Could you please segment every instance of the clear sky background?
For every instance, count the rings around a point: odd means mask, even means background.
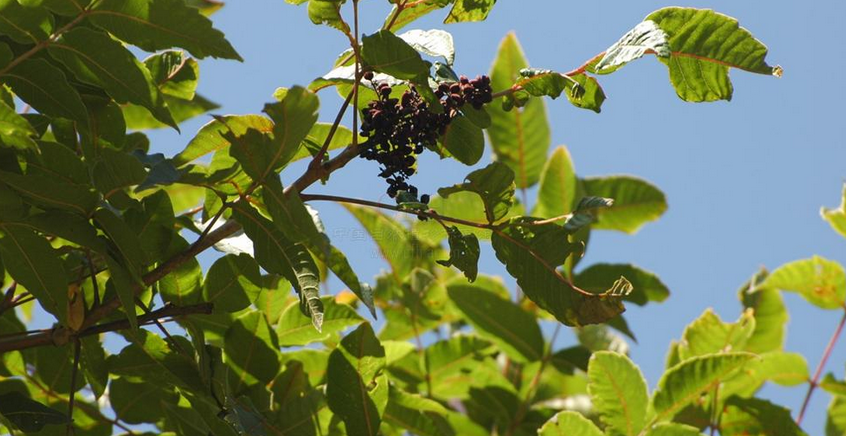
[[[711,8],[735,17],[771,49],[767,60],[786,69],[782,80],[733,70],[734,98],[731,103],[689,104],[676,98],[664,66],[650,56],[600,79],[608,98],[600,115],[574,108],[564,98],[547,103],[554,145],[568,145],[579,175],[631,174],[653,182],[666,193],[670,210],[658,221],[647,225],[635,236],[594,231],[584,265],[600,262],[630,262],[657,273],[673,292],[664,304],[630,308],[626,314],[639,342],[630,351],[653,389],[661,373],[669,341],[680,336],[684,327],[710,306],[726,320],[735,320],[741,311],[736,289],[760,267],[775,268],[784,263],[817,254],[846,263],[846,240],[836,235],[819,216],[820,206],[837,207],[846,172],[846,130],[842,105],[846,98],[846,60],[841,43],[846,1],[828,0],[811,2],[703,0],[699,2],[681,1],[677,5]],[[247,61],[202,61],[200,92],[223,107],[217,113],[258,113],[277,86],[305,85],[329,70],[336,54],[347,48],[347,39],[335,30],[310,24],[304,6],[296,7],[279,0],[232,1],[212,18]],[[653,10],[674,4],[651,0],[575,2],[548,0],[500,0],[485,23],[442,25],[445,10],[413,24],[407,28],[444,28],[454,35],[457,49],[456,70],[471,77],[488,72],[502,36],[514,30],[532,66],[567,71],[606,48]],[[785,295],[791,316],[786,349],[806,355],[813,371],[841,313],[820,311],[795,295]],[[355,162],[332,176],[328,186],[308,190],[385,201],[383,184],[372,162]],[[421,160],[420,173],[412,181],[426,193],[459,182],[472,169],[430,156]],[[371,242],[349,237],[332,240],[345,251],[362,280],[371,280],[385,265]],[[182,149],[208,116],[184,124],[181,135],[165,130],[151,133],[153,149],[171,155]],[[359,227],[340,206],[317,204],[330,235]],[[388,10],[387,0],[362,0],[362,32],[377,30]],[[805,423],[808,434],[821,434],[829,395],[817,391]],[[804,388],[766,388],[765,395],[796,410],[806,392]],[[321,91],[321,120],[331,122],[341,101],[333,90]],[[486,243],[479,270],[508,277]],[[843,378],[846,340],[839,343],[827,369]],[[284,178],[290,182],[302,169],[289,167]],[[558,347],[575,342],[571,333],[560,337]],[[329,291],[338,292],[342,285],[332,280]],[[202,255],[206,267],[214,255]],[[489,163],[489,152],[477,166]]]

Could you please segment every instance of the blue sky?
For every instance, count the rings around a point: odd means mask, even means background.
[[[846,263],[846,243],[819,218],[820,206],[837,207],[846,172],[846,131],[841,104],[846,98],[846,59],[839,44],[846,3],[834,0],[816,1],[813,7],[783,0],[768,2],[709,0],[698,2],[680,1],[675,5],[708,7],[735,17],[771,49],[767,60],[786,69],[782,80],[733,70],[734,96],[732,103],[688,104],[676,98],[663,65],[650,57],[600,79],[608,98],[600,115],[577,109],[563,100],[547,101],[554,145],[567,144],[579,175],[633,174],[653,182],[667,194],[670,209],[659,221],[649,224],[634,236],[596,231],[583,265],[599,262],[630,262],[657,273],[673,292],[665,304],[630,308],[626,315],[640,342],[630,352],[653,388],[659,378],[669,341],[681,335],[684,326],[710,307],[728,321],[740,314],[735,290],[761,266],[773,269],[784,263],[817,254]],[[305,9],[277,0],[231,1],[213,18],[247,62],[202,61],[200,92],[223,107],[217,113],[258,113],[277,86],[304,85],[329,70],[336,54],[346,49],[347,40],[335,30],[310,24]],[[509,30],[517,33],[532,66],[567,71],[605,49],[650,12],[672,4],[652,1],[622,2],[576,2],[501,0],[485,23],[442,25],[444,11],[413,24],[409,28],[443,28],[454,34],[457,49],[456,70],[469,76],[487,73],[501,39]],[[805,354],[813,370],[841,314],[818,310],[794,295],[784,296],[791,313],[786,350]],[[355,162],[332,177],[328,185],[307,191],[383,200],[384,185],[371,162]],[[415,183],[425,193],[460,181],[470,168],[431,157],[423,159]],[[352,237],[333,240],[348,254],[361,278],[367,281],[385,267],[372,244]],[[153,149],[171,155],[182,149],[208,117],[185,123],[182,135],[162,130],[151,134]],[[388,10],[387,1],[362,0],[362,32],[376,30]],[[317,204],[329,231],[359,228],[354,221],[338,206]],[[817,392],[805,422],[808,433],[821,435],[828,395]],[[805,387],[790,389],[767,388],[765,394],[797,410]],[[322,91],[322,120],[331,122],[341,101],[332,90]],[[846,346],[845,340],[837,348],[827,368],[842,377]],[[481,271],[506,276],[488,247],[480,265]],[[284,179],[293,180],[301,168],[288,168]],[[568,333],[558,341],[562,347],[576,340]],[[340,290],[340,283],[332,281],[330,291]],[[479,166],[491,161],[486,155]]]

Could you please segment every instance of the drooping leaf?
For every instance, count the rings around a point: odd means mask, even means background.
[[[261,277],[258,266],[254,259],[247,254],[235,255],[231,254],[220,258],[210,267],[203,285],[203,300],[214,303],[215,311],[232,312],[237,312],[248,307],[252,301],[256,299],[260,291],[261,283]]]
[[[601,112],[601,106],[606,98],[604,92],[595,79],[582,73],[570,76],[550,70],[544,70],[529,68],[520,69],[520,76],[513,88],[519,90],[513,98],[517,100],[521,100],[522,92],[538,98],[546,96],[556,99],[563,93],[572,104],[577,107],[592,110],[597,113]]]
[[[653,185],[641,179],[627,176],[612,176],[610,177],[584,179],[585,189],[587,195],[610,198],[614,200],[613,207],[597,210],[597,221],[592,227],[596,229],[616,230],[628,233],[635,233],[646,223],[657,219],[667,210],[666,195]]]
[[[602,292],[609,282],[621,276],[626,277],[633,286],[633,291],[625,297],[625,300],[642,306],[650,302],[663,302],[669,295],[669,289],[656,275],[632,265],[620,264],[595,264],[580,272],[575,276],[574,281],[580,288],[596,293]]]
[[[669,48],[671,52],[669,58],[660,58],[669,68],[671,81],[679,97],[686,101],[697,102],[721,100],[730,100],[732,96],[732,85],[729,79],[729,68],[735,68],[754,73],[781,76],[782,70],[779,66],[771,67],[766,62],[767,49],[765,45],[753,37],[751,33],[738,25],[737,20],[711,10],[690,8],[670,7],[651,13],[646,19],[654,22],[669,38]]]
[[[843,267],[838,262],[829,260],[819,256],[815,256],[810,259],[800,260],[783,265],[771,273],[764,282],[764,286],[797,293],[811,303],[821,308],[834,310],[843,308],[846,300],[846,274]]]
[[[581,244],[568,242],[568,232],[563,228],[555,224],[532,225],[534,218],[515,218],[510,221],[511,226],[494,233],[492,241],[498,259],[505,264],[510,274],[515,277],[523,292],[540,307],[554,315],[559,321],[567,325],[576,326],[605,322],[623,312],[622,297],[631,292],[631,284],[623,278],[618,279],[605,293],[595,294],[575,288],[556,268],[563,264],[570,255],[579,255],[582,248]]]
[[[188,57],[182,51],[170,50],[149,57],[144,60],[144,64],[150,72],[152,80],[163,93],[180,99],[189,100],[194,99],[199,77],[199,66],[196,60]]]
[[[363,320],[351,306],[336,302],[335,298],[330,296],[321,298],[324,311],[324,317],[321,331],[316,331],[312,325],[311,320],[302,314],[296,304],[290,305],[283,311],[276,329],[280,346],[303,346],[313,342],[323,341],[332,337],[332,335],[354,325],[361,323]]]
[[[352,205],[343,206],[355,217],[373,238],[385,260],[389,263],[398,281],[411,272],[417,258],[421,256],[422,250],[421,243],[400,224],[383,214],[366,208]]]
[[[320,277],[318,268],[310,254],[303,245],[293,243],[284,236],[273,223],[261,216],[254,208],[237,203],[233,210],[233,217],[242,225],[247,236],[253,241],[255,258],[264,269],[284,276],[293,284],[300,297],[301,310],[311,318],[315,328],[320,331],[323,319],[323,308],[319,297]]]
[[[63,413],[31,399],[16,391],[12,391],[0,395],[0,414],[23,432],[38,432],[48,425],[63,425],[69,422],[69,418]]]
[[[202,15],[197,9],[187,6],[183,1],[173,0],[104,0],[96,4],[91,13],[91,20],[99,27],[103,28],[122,40],[149,52],[176,47],[184,48],[198,58],[210,57],[243,60],[225,38],[223,33],[213,28],[210,20]]]
[[[87,28],[80,27],[63,34],[59,40],[48,47],[49,54],[70,70],[80,81],[101,87],[118,103],[132,103],[145,107],[160,121],[176,128],[172,115],[165,105],[162,94],[152,81],[149,71],[123,45],[106,34]]]
[[[577,180],[571,156],[566,146],[558,146],[553,152],[545,164],[540,177],[540,185],[536,205],[531,215],[542,218],[551,218],[565,215],[572,212],[575,203]]]
[[[362,38],[361,55],[365,66],[373,70],[390,75],[399,79],[410,80],[427,75],[430,67],[422,59],[419,53],[405,41],[391,32],[383,30]]]
[[[480,250],[478,238],[474,234],[463,235],[457,227],[453,226],[448,229],[450,252],[450,258],[446,260],[438,260],[437,262],[446,267],[454,266],[458,269],[461,270],[470,282],[475,281],[478,271],[478,262],[480,254]]]
[[[590,66],[591,72],[598,74],[609,74],[622,67],[627,63],[640,58],[648,53],[653,53],[659,57],[666,58],[671,55],[670,46],[667,34],[653,21],[646,19],[624,35],[614,44],[607,49],[601,59],[594,65]]]
[[[0,223],[0,256],[7,271],[12,278],[26,288],[39,302],[42,308],[56,316],[62,324],[66,322],[66,310],[68,302],[67,279],[64,268],[57,254],[46,239],[27,228],[19,226]]]
[[[530,362],[540,360],[544,352],[544,340],[535,317],[517,305],[494,294],[482,287],[469,284],[453,284],[448,287],[448,293],[450,298],[464,315],[466,321],[470,323],[480,336],[491,341],[499,346],[509,357],[518,362]]]
[[[192,258],[180,264],[174,271],[161,279],[158,283],[158,289],[163,300],[178,306],[184,306],[199,303],[202,299],[203,290],[202,271],[201,266],[196,258]],[[191,246],[183,238],[177,235],[173,239],[165,258],[171,258],[186,250]]]
[[[790,410],[762,399],[733,397],[728,399],[720,416],[720,434],[727,436],[756,435],[768,435],[801,436],[806,435],[793,420]]]
[[[603,432],[592,422],[579,413],[571,411],[560,412],[541,427],[538,431],[538,436],[556,436],[572,434],[582,436],[602,436]]]
[[[515,188],[513,172],[505,165],[498,162],[494,162],[482,169],[471,172],[465,179],[465,183],[437,190],[440,196],[446,198],[455,193],[466,191],[473,192],[480,196],[485,206],[486,217],[489,223],[494,223],[505,217],[514,201],[514,192]]]
[[[513,170],[517,187],[522,189],[533,186],[538,180],[547,159],[547,151],[551,143],[551,135],[544,101],[539,98],[531,98],[524,107],[505,111],[495,103],[487,106],[492,122],[487,131],[490,142],[497,160],[507,165]],[[528,63],[514,33],[510,33],[503,39],[490,73],[492,89],[496,92],[508,89],[518,80],[520,70],[528,67]]]
[[[146,179],[147,173],[142,163],[133,155],[120,151],[108,148],[105,148],[100,151],[100,157],[93,170],[93,181],[95,186],[104,196],[107,200],[113,195],[124,190],[141,183]]]
[[[109,378],[108,368],[106,364],[106,353],[104,348],[98,337],[94,336],[90,336],[81,339],[80,360],[81,369],[84,371],[86,378],[97,400],[104,394]]]
[[[497,0],[455,0],[453,7],[449,14],[444,21],[444,23],[473,22],[484,21],[487,17]]]
[[[274,379],[278,372],[280,367],[278,352],[279,347],[276,335],[261,312],[255,311],[250,311],[238,317],[226,333],[224,351],[225,358],[235,377],[232,386],[233,392],[239,392],[242,387],[258,382],[267,383]]]
[[[683,424],[666,422],[664,423],[660,423],[650,428],[646,434],[646,436],[701,436],[703,435],[698,428]]]
[[[455,51],[453,38],[450,33],[440,29],[422,30],[414,29],[399,35],[398,36],[418,51],[430,56],[444,58],[448,65],[453,65],[455,58]]]
[[[588,387],[594,407],[603,421],[614,434],[621,434],[629,436],[639,435],[647,420],[648,394],[645,379],[639,370],[625,355],[609,352],[597,352],[592,355],[588,369],[589,382]]]
[[[835,231],[845,237],[846,237],[846,184],[844,184],[841,204],[838,209],[821,208],[821,215],[831,226]]]
[[[724,353],[699,356],[686,360],[667,370],[662,376],[654,393],[652,401],[656,414],[656,421],[662,421],[670,418],[699,397],[703,393],[713,388],[742,367],[756,357],[751,353]]]
[[[327,401],[331,410],[344,422],[348,434],[373,436],[377,435],[388,398],[387,378],[383,375],[379,375],[385,367],[385,351],[373,331],[369,323],[365,322],[343,339],[338,347],[331,353],[327,370]]]

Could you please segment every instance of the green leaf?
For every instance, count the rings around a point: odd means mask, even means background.
[[[697,399],[704,393],[722,382],[753,359],[755,355],[748,353],[724,353],[722,354],[698,356],[682,362],[667,370],[660,379],[652,401],[654,409],[657,415],[654,421],[662,421],[670,418]]]
[[[581,74],[570,76],[549,70],[542,70],[527,68],[520,70],[520,79],[515,83],[514,88],[520,88],[520,92],[524,92],[536,97],[548,96],[555,99],[565,92],[569,101],[577,107],[593,110],[598,114],[601,110],[601,106],[606,98],[602,89],[594,78]],[[516,95],[514,99],[520,99]]]
[[[553,152],[545,164],[540,177],[540,185],[536,205],[531,215],[543,218],[551,218],[565,215],[572,212],[575,203],[577,179],[571,155],[565,146],[558,146]]]
[[[22,195],[30,198],[32,202],[45,208],[55,208],[72,211],[84,216],[89,216],[99,202],[99,196],[90,188],[72,184],[49,177],[35,174],[26,176],[0,171],[0,181],[6,184]]]
[[[846,237],[846,184],[844,184],[841,203],[840,207],[837,209],[821,208],[821,215],[831,226],[835,231],[845,237]]]
[[[601,113],[601,107],[606,99],[604,91],[595,78],[584,74],[578,74],[569,77],[579,85],[570,87],[566,95],[571,104],[577,107],[591,110],[597,113]]]
[[[795,386],[807,383],[810,379],[810,375],[807,362],[801,354],[775,351],[759,355],[760,359],[751,362],[744,368],[743,377],[739,377],[725,383],[719,394],[726,397],[733,395],[744,397],[752,397],[767,381],[783,386]]]
[[[384,258],[391,266],[393,275],[399,282],[410,273],[416,261],[420,257],[423,250],[419,241],[404,227],[392,219],[381,213],[367,208],[352,205],[344,204],[345,208],[355,217],[372,237]]]
[[[590,360],[588,371],[589,382],[588,387],[594,407],[607,427],[615,434],[621,434],[629,436],[635,436],[639,434],[645,425],[647,419],[648,395],[646,382],[641,372],[625,355],[602,351],[593,354]]]
[[[19,430],[27,433],[40,431],[47,425],[63,425],[69,423],[69,418],[65,414],[31,399],[16,391],[0,394],[0,415],[11,422]]]
[[[94,336],[90,336],[81,339],[81,358],[80,363],[90,387],[94,394],[97,400],[104,394],[109,379],[108,370],[106,363],[106,353],[104,348],[98,337]]]
[[[313,342],[323,341],[331,338],[334,334],[354,325],[360,324],[363,320],[351,306],[335,302],[334,297],[329,296],[321,298],[324,311],[322,329],[316,332],[309,318],[303,315],[296,304],[289,305],[283,312],[276,329],[280,346],[286,347],[291,346],[303,346]]]
[[[37,152],[38,147],[33,139],[36,135],[35,131],[26,119],[17,114],[13,108],[0,101],[0,144],[20,150],[29,150]]]
[[[345,33],[350,33],[349,25],[343,19],[340,10],[341,5],[347,0],[308,0],[308,13],[309,17],[314,24],[323,24],[337,29]]]
[[[414,394],[408,393],[392,385],[389,392],[389,400],[383,416],[385,422],[410,431],[419,436],[452,436],[456,434],[445,417],[449,411],[436,401]]]
[[[739,26],[737,20],[711,10],[690,8],[668,7],[652,13],[645,19],[655,22],[657,26],[669,36],[670,58],[660,58],[669,68],[671,81],[679,97],[686,101],[697,102],[721,100],[730,100],[732,96],[732,85],[729,79],[729,68],[736,68],[755,73],[772,75],[780,77],[782,73],[781,67],[770,67],[765,61],[767,47],[752,36],[750,32]]]
[[[436,195],[431,198],[428,206],[442,216],[448,216],[484,225],[488,224],[484,204],[480,196],[472,192],[457,192],[446,198]],[[433,245],[437,244],[449,236],[442,226],[433,220],[418,221],[413,224],[412,231],[416,237]],[[472,234],[481,240],[489,240],[491,236],[491,230],[482,228],[456,224],[455,226],[464,234]],[[506,218],[524,215],[523,206],[515,200],[515,204],[510,208]]]
[[[300,296],[300,306],[303,313],[310,316],[315,327],[319,332],[323,319],[323,309],[319,297],[320,277],[318,268],[311,256],[303,245],[293,243],[284,236],[273,223],[260,216],[253,208],[238,203],[233,209],[233,217],[242,225],[247,236],[253,241],[255,258],[264,269],[285,276],[294,286]]]
[[[95,165],[92,173],[94,185],[104,196],[106,200],[116,193],[124,190],[141,183],[146,179],[147,173],[142,163],[133,155],[120,151],[109,148],[103,148],[100,152],[100,157]]]
[[[362,38],[361,56],[367,68],[393,76],[398,79],[411,80],[428,75],[429,67],[427,63],[423,61],[420,55],[415,49],[402,39],[389,31],[383,30]]]
[[[48,47],[49,54],[70,70],[80,81],[103,88],[117,103],[133,103],[145,107],[160,121],[177,129],[176,124],[164,101],[161,93],[152,81],[149,71],[119,42],[111,38],[107,34],[86,28],[76,28],[62,35],[60,39]]]
[[[98,209],[94,214],[94,221],[112,241],[116,249],[115,251],[128,267],[134,277],[140,278],[147,264],[147,259],[137,234],[121,219],[108,209]]]
[[[571,411],[564,411],[557,414],[543,425],[538,431],[538,436],[556,436],[572,434],[582,436],[603,436],[603,432],[592,422],[579,413]]]
[[[596,74],[610,74],[630,62],[640,58],[649,53],[655,54],[659,57],[666,58],[671,55],[670,46],[667,34],[653,21],[646,19],[624,35],[614,44],[607,49],[601,59],[594,65],[590,66],[590,71]]]
[[[266,206],[274,224],[291,241],[297,243],[303,242],[314,252],[327,252],[328,241],[317,228],[314,220],[297,192],[285,193],[279,177],[269,177],[264,182],[261,193],[261,197]]]
[[[146,254],[148,259],[159,259],[165,257],[174,237],[175,215],[170,197],[165,190],[159,190],[143,199],[140,208],[132,208],[126,211],[124,215],[125,220],[138,236],[142,249]]]
[[[418,51],[429,56],[444,58],[448,65],[453,65],[455,58],[455,51],[453,38],[450,33],[440,29],[422,30],[414,29],[399,35],[398,36]]]
[[[430,396],[446,399],[456,397],[465,397],[473,381],[466,375],[478,367],[486,351],[491,348],[491,343],[476,336],[457,335],[448,339],[436,342],[425,349],[425,361],[428,365],[428,371],[431,383],[431,389]],[[469,380],[462,382],[463,378]],[[527,331],[531,329],[521,329]]]
[[[7,35],[14,41],[21,44],[29,44],[42,42],[47,39],[52,32],[53,28],[53,17],[45,9],[38,7],[26,7],[13,0],[7,0],[0,3],[0,35]]]
[[[14,90],[15,94],[39,112],[46,115],[65,118],[77,121],[84,126],[88,126],[88,117],[86,108],[78,92],[70,85],[64,72],[44,59],[27,59],[0,76],[0,80]]]
[[[682,342],[678,350],[679,357],[683,360],[698,356],[740,350],[744,350],[746,344],[754,331],[755,325],[752,311],[745,311],[736,323],[725,323],[709,308],[704,311],[702,315],[685,328]]]
[[[203,287],[203,300],[214,303],[215,311],[230,312],[237,312],[248,307],[257,297],[261,289],[261,277],[258,265],[252,257],[247,254],[235,255],[231,254],[220,258],[209,268]]]
[[[291,160],[292,162],[314,156],[319,152],[326,140],[332,128],[333,124],[327,123],[315,123],[303,141],[302,146],[296,154]],[[348,127],[338,125],[326,151],[330,151],[345,147],[352,143],[352,132]]]
[[[766,400],[754,398],[747,398],[731,397],[726,402],[720,417],[720,434],[727,436],[756,435],[774,435],[795,436],[806,435],[793,420],[789,409],[776,405]]]
[[[135,305],[135,288],[138,283],[137,279],[117,260],[110,255],[106,255],[105,260],[109,270],[110,277],[107,283],[107,294],[110,291],[116,293],[120,301],[132,329],[137,329],[138,327]]]
[[[245,172],[257,183],[265,181],[271,173],[286,165],[296,155],[301,143],[317,120],[319,101],[316,95],[300,86],[290,89],[283,101],[265,105],[264,111],[274,122],[272,139],[256,130],[248,129],[244,135],[239,136],[232,130],[223,135],[231,142],[230,154],[240,162]]]
[[[765,286],[798,293],[809,302],[821,308],[834,310],[843,308],[846,303],[846,273],[841,265],[835,261],[828,260],[819,256],[815,256],[810,259],[795,261],[784,265],[772,272],[764,283]]]
[[[27,228],[19,226],[0,223],[0,256],[9,275],[29,291],[38,301],[44,309],[57,317],[62,324],[66,324],[68,299],[67,278],[64,268],[57,254],[46,239]]]
[[[184,306],[198,303],[202,300],[203,282],[202,268],[196,258],[191,258],[180,265],[174,270],[161,279],[158,283],[158,289],[163,301],[179,306]],[[182,237],[176,236],[172,241],[165,258],[171,258],[187,250],[191,246]]]
[[[621,276],[626,277],[633,286],[633,291],[625,297],[625,300],[642,306],[650,302],[663,302],[669,295],[669,290],[666,286],[657,276],[634,265],[620,264],[595,264],[575,275],[574,282],[581,288],[594,293],[602,292],[607,284]]]
[[[262,313],[257,311],[250,311],[238,317],[234,323],[228,329],[225,336],[224,356],[229,367],[234,371],[235,383],[232,387],[233,392],[239,392],[242,388],[257,382],[268,383],[275,378],[280,368],[278,353],[279,347],[276,335]]]
[[[373,331],[369,323],[365,322],[343,339],[338,347],[331,353],[327,370],[327,383],[326,394],[329,407],[345,424],[348,434],[374,436],[378,434],[382,412],[387,404],[388,394],[387,377],[379,375],[385,367],[385,351]]]
[[[846,396],[846,381],[837,380],[832,373],[827,373],[823,380],[819,382],[819,387],[828,392],[834,395],[839,395]]]
[[[509,357],[518,362],[530,362],[540,360],[544,352],[544,340],[535,317],[511,301],[503,299],[482,287],[468,284],[453,284],[448,287],[449,296],[480,336],[498,345]]]
[[[165,389],[154,384],[133,382],[123,378],[112,379],[109,389],[109,400],[117,418],[130,424],[155,423],[164,417],[163,404],[177,404],[179,395],[171,389]]]
[[[398,13],[396,4],[394,6],[384,23],[383,29],[392,30],[397,30],[435,10],[442,9],[450,4],[455,0],[423,0],[410,3]],[[398,3],[392,0],[391,3]]]
[[[444,23],[471,22],[484,21],[497,0],[455,0],[454,6],[444,21]]]
[[[146,383],[155,384],[161,389],[169,389],[176,387],[189,392],[207,392],[208,386],[201,380],[196,362],[187,353],[179,352],[177,346],[185,350],[192,350],[189,342],[183,337],[174,337],[182,340],[170,344],[156,334],[140,329],[123,333],[131,343],[118,354],[109,356],[107,362],[111,374],[116,375],[143,379]]]
[[[674,423],[668,423],[660,423],[650,428],[646,434],[646,436],[701,436],[703,435],[698,428],[689,426],[684,424]]]
[[[450,252],[450,258],[447,260],[438,260],[437,262],[446,267],[454,266],[458,269],[463,272],[467,279],[471,282],[475,281],[478,273],[478,262],[480,254],[480,250],[478,238],[474,234],[462,235],[457,227],[453,226],[448,228]]]
[[[586,195],[611,198],[615,201],[611,208],[597,210],[597,222],[591,227],[595,229],[616,230],[628,233],[635,233],[646,223],[657,219],[667,210],[666,195],[653,185],[641,179],[628,176],[612,176],[608,177],[584,179]]]
[[[181,0],[105,0],[97,3],[90,15],[93,23],[124,41],[137,46],[145,51],[153,52],[174,47],[182,47],[198,58],[210,57],[243,60],[225,38],[222,32],[213,28],[210,20],[202,15],[197,9],[188,6]]]
[[[489,223],[494,223],[505,217],[514,201],[514,192],[515,188],[513,172],[505,165],[495,161],[482,169],[471,172],[465,179],[464,183],[451,187],[438,189],[438,193],[442,197],[447,198],[452,194],[465,191],[473,192],[480,196],[485,206],[486,217]]]
[[[539,98],[531,98],[524,107],[506,111],[495,104],[488,105],[487,109],[490,114],[492,122],[491,127],[486,130],[497,161],[504,163],[513,170],[517,187],[522,189],[533,186],[538,180],[547,159],[547,151],[551,143],[551,135],[544,101]],[[516,36],[510,32],[502,41],[490,73],[492,89],[496,92],[508,89],[519,79],[519,70],[529,67]]]
[[[447,150],[452,157],[464,164],[470,166],[476,164],[482,157],[484,150],[484,135],[482,129],[471,121],[463,114],[454,118],[447,127],[445,133],[441,139],[441,146]]]
[[[779,350],[783,349],[788,314],[780,292],[776,289],[760,286],[767,278],[767,270],[761,270],[753,276],[751,280],[742,286],[737,294],[744,308],[753,310],[755,321],[755,329],[746,346],[747,351],[757,353]]]
[[[846,431],[846,396],[834,396],[831,401],[828,408],[828,414],[825,428],[826,436],[842,436]]]
[[[185,149],[172,159],[175,166],[182,167],[199,158],[216,151],[228,149],[231,142],[223,135],[228,132],[237,137],[243,136],[251,128],[267,134],[273,130],[273,123],[266,117],[259,115],[243,115],[241,116],[230,116],[220,117],[204,125],[197,134],[188,144]]]
[[[515,218],[510,221],[511,226],[495,232],[491,240],[498,259],[505,264],[510,274],[516,278],[518,284],[526,295],[541,308],[548,311],[561,322],[570,326],[580,326],[608,321],[623,312],[622,297],[631,291],[631,286],[625,278],[619,278],[607,292],[596,294],[574,288],[569,279],[563,276],[556,268],[564,263],[569,256],[579,254],[582,249],[581,243],[568,243],[568,231],[555,224],[534,225],[535,218]]]
[[[199,76],[199,66],[196,60],[186,57],[182,51],[167,51],[151,56],[144,60],[144,64],[150,72],[152,80],[163,93],[180,99],[189,100],[194,99]]]

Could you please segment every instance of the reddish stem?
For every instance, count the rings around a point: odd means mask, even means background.
[[[824,351],[821,359],[810,382],[810,384],[799,413],[796,419],[796,424],[800,426],[803,419],[813,393],[818,386],[820,377],[825,366],[846,324],[846,308],[844,308],[844,312],[838,325]]]

